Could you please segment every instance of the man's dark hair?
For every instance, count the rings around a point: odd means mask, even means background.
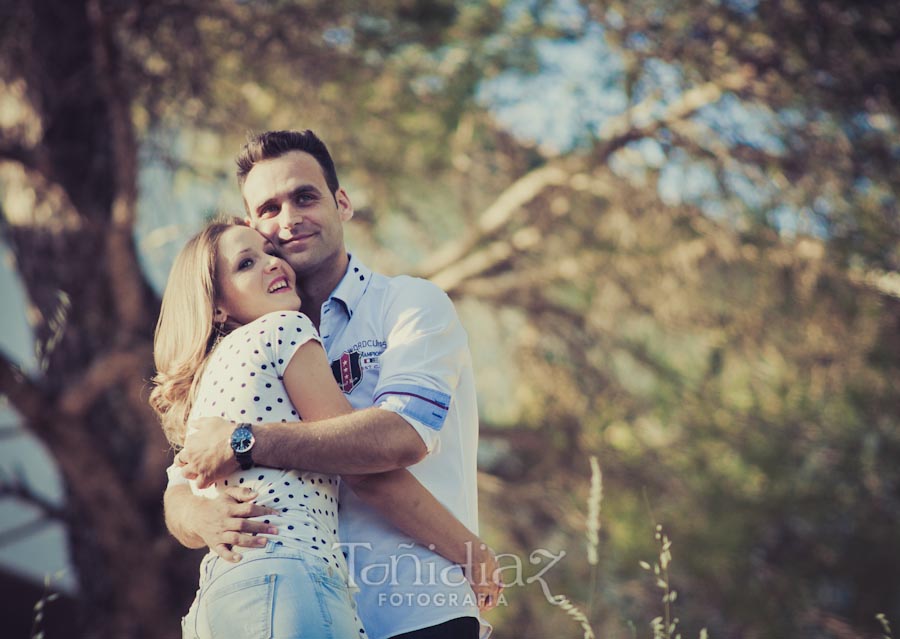
[[[271,131],[248,135],[248,140],[236,158],[238,186],[242,188],[250,171],[257,162],[276,158],[293,151],[301,151],[309,154],[315,158],[322,170],[328,187],[334,196],[339,188],[339,184],[333,160],[325,144],[310,130],[300,131]]]

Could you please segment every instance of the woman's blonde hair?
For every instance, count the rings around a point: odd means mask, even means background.
[[[172,445],[178,447],[183,445],[186,429],[186,422],[191,409],[197,383],[201,376],[205,363],[217,340],[226,330],[224,326],[216,326],[214,318],[219,292],[217,282],[218,243],[221,237],[228,229],[243,223],[239,218],[218,217],[188,241],[174,261],[163,296],[154,339],[154,357],[157,373],[152,381],[155,385],[150,395],[150,404],[160,417],[165,435]]]

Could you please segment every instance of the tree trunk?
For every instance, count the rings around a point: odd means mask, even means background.
[[[23,32],[17,35],[18,53],[31,104],[40,116],[42,135],[36,146],[4,144],[3,153],[26,169],[21,187],[31,189],[35,204],[26,210],[4,210],[3,234],[17,258],[17,267],[30,301],[29,315],[38,345],[40,372],[31,380],[5,360],[0,375],[3,389],[31,431],[47,446],[59,465],[67,488],[65,515],[74,566],[77,571],[82,620],[71,636],[131,638],[178,637],[178,620],[190,602],[199,554],[181,550],[164,529],[161,503],[168,446],[148,404],[152,335],[159,301],[139,271],[132,234],[137,185],[137,147],[130,117],[130,102],[119,81],[118,53],[108,16],[96,1],[40,0],[18,10]]]

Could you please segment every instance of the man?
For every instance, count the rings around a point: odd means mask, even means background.
[[[350,198],[338,182],[334,164],[324,144],[311,132],[267,132],[251,139],[238,158],[238,179],[251,225],[270,239],[295,270],[303,309],[320,331],[338,382],[356,411],[349,415],[313,423],[252,425],[252,441],[242,430],[241,457],[264,466],[363,476],[406,466],[466,527],[477,532],[477,491],[476,482],[477,414],[467,337],[447,296],[430,282],[407,277],[390,278],[374,273],[345,251],[342,225],[354,216]],[[399,532],[347,490],[341,490],[340,533],[355,581],[360,585],[359,612],[371,638],[478,637],[480,610],[458,567]],[[246,518],[266,514],[267,510],[251,502],[255,495],[235,489],[217,501],[194,497],[183,478],[196,478],[203,487],[237,468],[232,442],[234,423],[208,418],[187,441],[175,461],[165,499],[168,529],[186,546],[208,546],[230,561],[241,559],[234,547],[254,547],[270,526]],[[469,547],[447,552],[455,562],[492,573],[496,564],[490,549]],[[480,573],[469,575],[486,608],[495,605],[499,587]]]

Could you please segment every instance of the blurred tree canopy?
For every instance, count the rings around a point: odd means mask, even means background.
[[[382,269],[431,277],[456,299],[470,332],[482,387],[482,506],[484,534],[497,549],[526,557],[534,548],[565,549],[570,556],[545,576],[552,589],[584,604],[599,634],[649,636],[647,622],[659,612],[658,592],[636,565],[652,558],[654,522],[663,522],[674,543],[673,581],[686,637],[707,626],[712,637],[873,637],[878,611],[900,619],[900,561],[895,550],[900,512],[898,377],[900,362],[900,129],[900,5],[888,2],[761,0],[590,2],[374,2],[55,0],[0,3],[0,198],[3,232],[27,292],[41,370],[30,375],[4,357],[0,386],[30,431],[48,446],[66,479],[68,502],[63,513],[81,586],[84,637],[172,637],[194,586],[196,557],[176,547],[164,530],[160,506],[168,450],[146,400],[158,297],[140,268],[135,233],[143,165],[164,164],[179,179],[230,189],[231,159],[247,130],[311,127],[327,141],[357,207],[350,242]],[[493,613],[498,636],[559,637],[566,620],[535,584],[507,589],[508,604]],[[491,82],[528,88],[538,78],[561,77],[584,67],[589,81],[566,80],[550,91],[507,99],[544,105],[514,127],[484,97]],[[589,454],[599,455],[606,486],[598,571],[581,562]],[[578,119],[571,144],[547,138],[562,117]],[[602,41],[603,56],[584,58],[579,45]],[[595,96],[611,96],[607,111],[593,108]],[[555,68],[548,55],[575,50]],[[575,95],[571,112],[559,100]]]

